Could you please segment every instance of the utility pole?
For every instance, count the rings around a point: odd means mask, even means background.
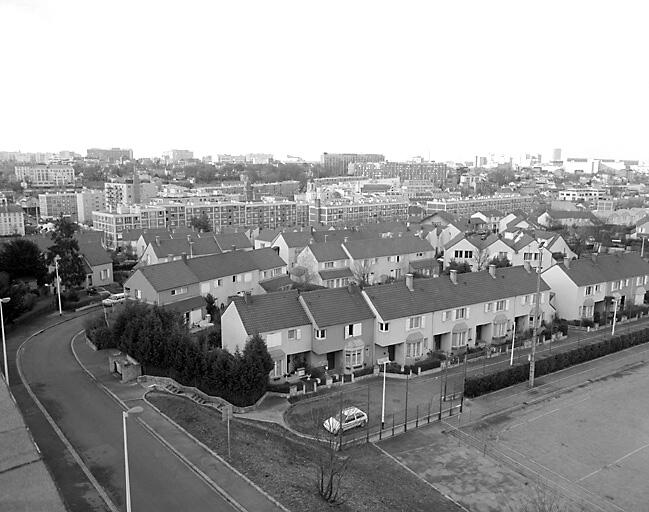
[[[534,310],[534,317],[532,339],[532,347],[530,357],[529,380],[529,387],[534,388],[535,366],[535,355],[538,332],[539,320],[541,312],[540,303],[540,288],[542,264],[542,250],[545,242],[539,242],[539,263],[537,269],[537,277]]]

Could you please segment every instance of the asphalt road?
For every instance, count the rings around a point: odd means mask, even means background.
[[[125,510],[125,495],[121,406],[95,385],[77,363],[70,349],[70,338],[82,328],[82,319],[76,319],[38,334],[25,345],[20,361],[25,377],[33,391],[112,500],[121,510]],[[236,510],[211,487],[157,440],[136,421],[129,420],[128,430],[132,507],[133,511],[149,510],[176,512],[180,510],[203,511],[231,511]],[[107,510],[78,468],[63,445],[52,438],[51,429],[29,427],[42,450],[47,463],[71,511]]]

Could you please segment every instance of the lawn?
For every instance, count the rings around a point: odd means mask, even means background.
[[[328,506],[320,497],[316,489],[317,461],[326,451],[320,444],[299,438],[278,425],[235,418],[231,424],[232,457],[231,464],[289,509],[302,512],[327,510]],[[343,450],[342,455],[350,457],[349,468],[343,483],[347,500],[337,508],[342,511],[375,512],[400,510],[413,511],[459,512],[460,508],[387,457],[370,443]],[[227,458],[226,424],[222,422],[220,412],[200,406],[184,398],[157,392],[147,394],[149,401],[221,456]]]

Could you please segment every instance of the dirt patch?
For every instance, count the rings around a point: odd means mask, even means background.
[[[284,505],[291,510],[320,512],[329,508],[316,492],[316,459],[325,450],[318,443],[298,438],[278,425],[235,418],[231,424],[231,464]],[[370,443],[345,450],[341,454],[350,457],[349,469],[344,482],[346,501],[336,509],[342,511],[375,512],[401,510],[415,511],[460,512],[459,507],[384,455]],[[227,459],[227,429],[218,412],[199,406],[187,399],[162,393],[148,393],[148,400],[221,456]]]

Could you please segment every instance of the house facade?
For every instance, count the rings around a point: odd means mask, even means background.
[[[602,323],[608,321],[615,307],[620,311],[624,311],[633,305],[640,305],[644,303],[644,297],[649,285],[649,265],[635,253],[617,253],[615,254],[596,254],[589,258],[573,260],[566,259],[563,263],[552,266],[543,272],[543,278],[552,288],[555,293],[555,306],[559,317],[570,320],[588,319]]]

